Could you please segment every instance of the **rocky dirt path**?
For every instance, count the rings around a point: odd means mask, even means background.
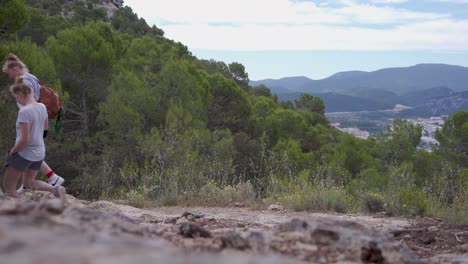
[[[67,205],[62,207],[60,202],[43,193],[35,192],[19,200],[12,200],[0,195],[0,263],[192,263],[403,263],[468,263],[468,229],[466,225],[452,225],[431,219],[407,219],[374,215],[352,215],[277,211],[242,208],[163,207],[148,209],[139,209],[130,206],[101,201],[91,203],[77,200],[69,195]]]

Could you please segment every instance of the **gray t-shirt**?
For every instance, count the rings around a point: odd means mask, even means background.
[[[43,138],[43,132],[45,128],[45,123],[48,117],[46,108],[44,104],[40,103],[32,103],[34,104],[29,104],[23,107],[19,110],[18,116],[16,124],[16,142],[17,144],[21,137],[21,123],[29,123],[29,129],[30,135],[29,140],[25,146],[18,153],[24,158],[30,161],[42,161],[45,157],[45,146]]]
[[[29,73],[27,73],[21,76],[23,79],[25,84],[32,88],[33,94],[34,92],[34,97],[37,102],[38,100],[39,102],[41,85],[40,85],[38,80],[37,77]]]

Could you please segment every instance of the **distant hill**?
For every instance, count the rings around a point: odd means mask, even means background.
[[[403,99],[399,101],[401,102],[399,103],[411,106],[415,106],[423,104],[425,104],[428,100],[440,98],[449,97],[455,94],[456,93],[452,90],[446,87],[436,87],[432,88],[419,91],[411,92],[400,97]]]
[[[320,97],[324,101],[325,107],[325,112],[352,112],[368,110],[380,110],[389,109],[393,107],[393,105],[387,104],[381,104],[372,100],[340,94],[334,93],[321,93],[313,95]],[[278,95],[278,99],[281,101],[290,101],[294,102],[294,100],[298,99],[302,93],[296,92],[297,93],[281,94]]]
[[[433,87],[446,87],[456,92],[468,90],[468,67],[443,64],[419,64],[414,66],[408,67],[388,68],[370,72],[358,71],[341,72],[324,79],[318,80],[313,80],[306,77],[289,77],[276,80],[272,79],[253,81],[250,84],[254,86],[261,84],[271,87],[282,87],[296,92],[319,93],[329,92],[346,93],[350,90],[355,89],[377,89],[390,91],[400,95]]]
[[[300,97],[301,93],[307,93],[321,97],[325,104],[327,112],[341,112],[391,109],[396,103],[415,107],[413,113],[420,112],[424,114],[433,110],[429,109],[439,104],[438,102],[452,102],[451,99],[443,100],[447,98],[451,98],[459,92],[468,91],[468,67],[440,64],[419,64],[411,67],[389,68],[371,72],[357,71],[340,72],[321,80],[313,80],[306,77],[289,77],[276,80],[272,79],[249,82],[253,86],[263,84],[271,89],[272,93],[277,95],[280,101],[293,101]],[[452,104],[451,108],[464,105],[464,104]],[[451,112],[451,109],[444,112]]]
[[[355,88],[347,90],[340,92],[343,94],[356,97],[377,103],[382,107],[386,109],[392,108],[396,104],[402,104],[401,97],[395,93],[390,91],[381,89],[361,88]],[[367,110],[372,110],[371,108]]]
[[[404,111],[402,115],[409,117],[414,117],[416,116],[421,117],[425,117],[445,115],[451,115],[457,111],[462,110],[468,109],[468,91],[462,91],[464,92],[453,93],[447,96],[431,98],[427,100],[421,104],[419,104],[412,109]]]
[[[312,95],[322,98],[326,106],[325,110],[327,113],[336,112],[345,112],[368,111],[392,109],[397,104],[401,104],[413,107],[413,110],[405,110],[404,116],[414,116],[418,115],[425,116],[429,116],[432,114],[440,114],[449,115],[461,109],[468,109],[468,91],[459,92],[457,93],[445,87],[435,87],[399,96],[391,92],[383,90],[371,90],[361,89],[353,90],[353,92],[360,92],[359,96],[355,96],[337,93],[316,93]],[[293,93],[277,94],[279,101],[293,101],[300,97],[302,93],[298,92]]]
[[[302,87],[307,86],[316,81],[314,81],[306,77],[302,76],[300,77],[287,77],[279,79],[268,79],[257,81],[250,81],[249,85],[254,86],[256,86],[262,84],[263,84],[271,89],[276,88],[281,88],[295,92],[300,90]]]

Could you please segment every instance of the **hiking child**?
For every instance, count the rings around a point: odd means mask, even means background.
[[[23,83],[30,87],[32,91],[32,95],[36,102],[39,101],[41,86],[38,81],[38,80],[34,75],[30,74],[28,69],[26,65],[14,54],[10,53],[7,58],[6,62],[4,64],[2,69],[11,79],[15,79],[22,76]],[[48,165],[44,160],[40,167],[39,171],[48,177],[48,183],[53,186],[59,186],[63,184],[65,180],[54,172]],[[17,190],[22,191],[22,186]],[[21,109],[22,106],[19,103],[18,106]]]
[[[18,77],[14,85],[10,86],[10,91],[20,106],[16,123],[16,138],[14,146],[7,153],[5,159],[7,164],[3,181],[3,188],[6,194],[17,199],[20,196],[16,189],[19,178],[23,175],[23,184],[26,189],[48,191],[59,197],[66,192],[63,186],[53,186],[45,182],[41,181],[35,179],[45,157],[45,152],[44,135],[48,128],[48,117],[46,108],[44,104],[36,102],[31,87],[24,82],[23,77]]]

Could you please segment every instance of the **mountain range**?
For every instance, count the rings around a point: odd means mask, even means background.
[[[289,77],[278,79],[268,79],[250,82],[251,86],[265,85],[276,95],[280,101],[294,101],[303,93],[307,93],[321,97],[325,104],[327,112],[346,112],[391,109],[397,104],[401,104],[414,107],[406,112],[429,116],[434,113],[445,114],[449,115],[460,109],[468,109],[468,81],[468,67],[442,64],[420,64],[410,67],[388,68],[370,72],[358,71],[350,71],[337,73],[327,78],[319,80],[313,80],[306,77]]]

